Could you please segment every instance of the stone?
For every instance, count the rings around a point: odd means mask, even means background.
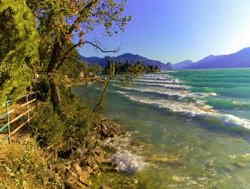
[[[185,177],[175,176],[173,176],[172,179],[176,182],[183,182],[187,179]]]
[[[111,189],[109,186],[103,185],[99,188],[102,189]]]
[[[126,150],[122,150],[124,151],[119,151],[114,154],[111,158],[112,164],[116,166],[116,170],[120,172],[124,172],[129,174],[133,174],[143,169],[147,164],[143,161],[142,157],[135,155],[130,152]]]
[[[177,157],[172,157],[161,155],[155,155],[150,157],[146,160],[160,163],[175,163],[179,162],[179,158]]]

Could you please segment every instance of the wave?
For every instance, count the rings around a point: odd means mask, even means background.
[[[192,86],[184,85],[183,81],[176,79],[172,75],[170,76],[166,73],[164,74],[146,75],[142,77],[135,79],[134,84],[137,85],[131,87],[127,87],[115,86],[119,89],[117,92],[128,98],[133,101],[140,103],[153,105],[167,110],[173,112],[189,117],[198,118],[209,121],[212,120],[218,121],[224,125],[244,127],[245,128],[250,129],[250,120],[243,118],[238,117],[234,115],[217,111],[220,109],[226,108],[230,109],[237,108],[243,108],[247,109],[250,108],[250,103],[244,103],[239,101],[217,97],[210,97],[213,96],[217,96],[217,91],[221,95],[221,90],[225,92],[223,88],[217,88],[220,90],[214,90],[214,88],[204,87],[200,88]],[[163,95],[168,98],[161,97],[159,99],[159,95]],[[159,94],[157,96],[153,94]],[[192,99],[187,101],[186,99]]]
[[[152,79],[161,80],[172,79],[173,77],[169,75],[165,74],[147,74],[145,75],[144,75],[140,77],[137,78],[140,79]]]
[[[147,85],[148,84],[161,84],[165,85],[163,84],[177,85],[182,86],[186,88],[187,88],[189,87],[183,84],[184,83],[169,81],[170,80],[166,80],[163,82],[164,81],[159,81],[155,82],[154,80],[149,81],[139,80],[134,80],[133,83],[143,84]]]
[[[250,120],[241,118],[238,117],[230,114],[225,114],[218,112],[211,107],[211,106],[203,104],[179,102],[178,101],[174,101],[163,99],[154,99],[149,97],[145,97],[133,95],[131,95],[127,92],[121,91],[116,91],[119,93],[133,101],[144,104],[147,104],[154,105],[160,108],[163,108],[169,111],[181,114],[182,115],[193,118],[201,118],[207,120],[215,120],[220,121],[223,125],[228,126],[236,126],[245,128],[250,129]]]
[[[123,87],[118,85],[114,85],[117,87],[123,90],[125,90],[135,92],[147,93],[154,94],[163,95],[167,97],[172,99],[179,100],[189,99],[192,101],[196,101],[200,103],[199,99],[210,96],[214,95],[216,94],[210,93],[191,93],[186,90],[178,90],[168,89],[160,87],[149,87],[145,88],[127,87]]]
[[[175,84],[168,82],[170,83],[164,82],[155,82],[157,83],[153,82],[144,82],[142,83],[137,81],[133,81],[133,84],[138,85],[145,86],[158,87],[162,87],[167,89],[180,90],[186,90],[190,88],[190,87],[183,85]],[[112,83],[121,83],[118,81],[114,82]]]
[[[246,87],[240,87],[235,84],[234,87],[228,88],[223,85],[216,87],[206,86],[208,87],[197,87],[194,85],[190,85],[193,87],[189,88],[192,92],[214,92],[219,94],[223,96],[234,98],[242,98],[249,99],[250,89],[250,85]]]
[[[250,108],[250,101],[244,101],[244,102],[239,100],[224,98],[208,98],[207,101],[207,103],[217,109],[228,109],[233,110],[231,109],[242,110],[249,110]]]
[[[144,82],[159,83],[167,83],[178,84],[181,82],[178,80],[164,79],[148,79],[142,78],[140,79],[135,79],[134,81]]]

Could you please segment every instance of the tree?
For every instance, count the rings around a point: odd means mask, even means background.
[[[77,67],[77,57],[76,48],[88,44],[93,46],[103,52],[108,52],[96,43],[87,40],[86,34],[92,31],[97,24],[103,25],[106,32],[110,35],[118,29],[122,29],[130,18],[122,16],[124,3],[115,3],[115,0],[0,0],[0,100],[10,94],[14,100],[19,95],[24,92],[26,88],[32,84],[33,88],[43,91],[46,95],[40,95],[40,99],[47,100],[47,95],[50,101],[44,103],[40,103],[39,109],[34,112],[35,116],[30,126],[40,145],[43,146],[52,146],[54,154],[68,154],[69,163],[73,158],[78,159],[78,150],[85,146],[90,153],[91,146],[95,146],[97,142],[90,139],[86,139],[86,133],[89,127],[95,124],[96,113],[101,105],[110,80],[107,80],[103,91],[93,111],[89,111],[89,108],[81,105],[76,97],[73,96],[70,89],[66,88],[59,77],[66,73],[75,72]],[[36,75],[36,85],[32,80]],[[71,40],[75,37],[74,44]]]
[[[102,48],[97,44],[86,39],[86,34],[94,30],[97,25],[102,25],[108,35],[111,35],[119,30],[123,30],[125,26],[130,19],[130,17],[123,17],[122,13],[124,10],[125,1],[117,2],[114,0],[63,0],[59,1],[49,0],[27,0],[29,6],[38,19],[38,29],[42,43],[40,44],[39,51],[40,57],[45,57],[40,62],[40,72],[49,75],[49,78],[51,97],[54,107],[58,106],[59,102],[59,95],[53,80],[53,75],[65,62],[75,48],[88,44],[96,48],[102,52],[112,52],[114,51],[109,51]],[[73,36],[76,41],[73,45],[72,41]]]
[[[104,26],[106,32],[110,35],[117,33],[118,29],[123,30],[125,25],[130,19],[130,17],[123,17],[122,13],[124,10],[125,0],[118,3],[113,0],[62,0],[58,1],[50,0],[27,0],[28,5],[36,16],[39,22],[38,26],[38,30],[41,37],[40,52],[40,57],[48,57],[45,59],[41,60],[42,71],[46,71],[48,73],[53,73],[63,64],[74,48],[76,48],[88,44],[98,49],[102,52],[110,52],[103,49],[97,44],[86,39],[86,34],[94,30],[94,29],[98,24]],[[73,36],[76,42],[72,45],[72,41]]]
[[[41,74],[41,78],[47,78],[50,90],[50,98],[55,108],[60,104],[60,99],[57,87],[53,78],[56,73],[72,54],[73,50],[77,48],[88,44],[104,53],[107,52],[114,52],[114,50],[106,50],[96,43],[88,40],[87,39],[86,35],[99,25],[103,26],[107,34],[110,35],[117,33],[119,30],[123,30],[125,26],[131,18],[123,15],[126,0],[122,0],[118,1],[114,0],[35,0],[5,0],[0,2],[1,4],[1,12],[8,9],[13,12],[13,17],[14,21],[11,22],[12,27],[16,27],[20,31],[20,35],[24,35],[27,28],[31,28],[28,33],[30,34],[29,39],[25,40],[23,36],[19,37],[23,40],[22,46],[28,51],[22,50],[33,54],[28,56],[24,53],[12,53],[13,58],[19,57],[25,61],[14,61],[18,66],[27,68],[26,72],[33,72]],[[15,39],[8,41],[11,49],[14,44]],[[38,43],[36,40],[33,45],[31,42],[33,38],[39,38]],[[0,65],[10,65],[10,63],[6,61]],[[4,20],[8,19],[6,15],[2,15]],[[26,22],[32,23],[29,27]],[[71,43],[73,38],[74,38],[75,43]],[[21,24],[24,28],[18,28]],[[16,73],[22,69],[18,69]],[[31,47],[30,51],[27,50]]]
[[[25,2],[25,0],[4,0],[2,3],[0,0],[0,82],[0,90],[1,88],[0,97],[0,103],[4,103],[3,102],[7,96],[15,98],[24,94],[26,87],[30,85],[32,79],[33,73],[31,68],[38,64],[39,60],[38,55],[39,35],[36,29],[36,25],[35,18],[32,12],[28,7]]]

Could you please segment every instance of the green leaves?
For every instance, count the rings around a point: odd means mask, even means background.
[[[30,85],[32,76],[32,71],[31,67],[34,67],[39,61],[38,57],[38,52],[39,36],[36,30],[36,25],[35,18],[31,11],[27,6],[24,0],[4,0],[0,5],[0,72],[10,76],[2,82],[0,86],[1,93],[0,94],[0,103],[9,95],[14,99],[24,94],[28,85]]]
[[[130,20],[130,17],[123,16],[125,4],[126,0],[36,0],[5,0],[0,2],[0,73],[4,73],[10,77],[0,78],[0,88],[1,92],[0,97],[0,103],[6,96],[11,95],[13,99],[24,94],[25,88],[31,84],[32,80],[32,76],[36,73],[54,73],[67,61],[71,61],[67,58],[72,55],[72,51],[76,48],[87,43],[86,37],[87,33],[102,25],[107,34],[112,35],[123,29]],[[103,48],[92,45],[93,43],[89,43],[99,50]],[[74,42],[80,45],[73,45],[72,39],[75,39]]]

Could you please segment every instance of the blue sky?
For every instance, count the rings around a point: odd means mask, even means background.
[[[125,31],[111,38],[107,37],[101,32],[95,32],[87,36],[88,39],[100,41],[103,46],[107,48],[115,48],[119,47],[120,51],[116,54],[108,54],[115,55],[129,52],[130,53],[139,54],[151,58],[160,60],[164,62],[170,62],[175,63],[183,60],[190,59],[196,61],[208,55],[226,54],[234,52],[246,47],[250,47],[250,0],[128,0],[126,14],[134,17],[127,27]],[[80,48],[80,53],[84,56],[106,56],[91,47],[86,47]]]

